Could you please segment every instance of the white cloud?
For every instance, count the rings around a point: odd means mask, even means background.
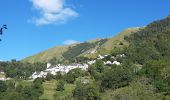
[[[62,43],[65,45],[69,45],[77,43],[80,43],[78,41],[72,40],[67,40]]]
[[[72,9],[68,7],[65,7],[65,0],[30,0],[32,3],[34,8],[38,11],[39,11],[40,17],[33,18],[33,22],[37,25],[55,24],[60,23],[64,23],[73,18],[77,17],[78,15],[79,14]]]

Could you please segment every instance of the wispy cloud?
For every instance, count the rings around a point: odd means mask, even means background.
[[[37,25],[42,25],[53,24],[64,23],[71,19],[72,19],[78,16],[78,13],[71,8],[67,7],[65,7],[65,0],[30,0],[32,3],[34,8],[39,12],[40,16],[41,17],[37,17],[33,16],[35,17],[31,20]]]
[[[72,40],[67,40],[62,43],[65,45],[69,45],[77,43],[80,43],[78,41]]]

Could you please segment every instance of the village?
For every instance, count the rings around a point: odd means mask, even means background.
[[[78,64],[73,64],[67,65],[59,64],[55,65],[55,66],[50,63],[47,63],[47,69],[43,71],[39,72],[34,72],[31,77],[29,78],[33,80],[39,77],[42,78],[40,77],[44,77],[44,79],[47,75],[49,73],[53,75],[56,75],[58,71],[59,72],[63,74],[64,74],[68,73],[70,70],[74,69],[79,68],[83,70],[87,71],[88,67],[96,62],[96,60],[91,60],[93,61],[87,61],[89,62],[82,64],[80,64],[76,63]],[[120,65],[121,63],[117,61],[112,61],[114,62],[110,61],[107,61],[103,63],[106,65]],[[98,58],[96,58],[101,60],[110,55],[103,55],[105,56],[99,55],[98,54]],[[125,54],[120,54],[122,55],[116,55],[120,57],[125,57]],[[113,55],[112,58],[115,58]]]
[[[39,72],[34,72],[29,78],[29,79],[34,80],[37,78],[41,78],[44,77],[44,79],[47,75],[49,73],[53,75],[56,75],[58,71],[59,72],[62,74],[65,74],[69,72],[69,71],[74,69],[79,68],[82,70],[83,70],[87,71],[88,67],[96,62],[96,60],[92,60],[90,61],[89,61],[86,63],[81,64],[77,63],[72,64],[68,65],[61,64],[53,65],[51,63],[47,63],[47,65],[46,70]],[[107,65],[121,65],[121,63],[115,60],[116,61],[105,61],[104,64]],[[5,74],[4,72],[0,72],[3,76],[4,77],[0,77],[0,80],[3,81],[9,80],[12,78],[7,78],[6,79]],[[107,57],[108,56],[110,55],[105,55],[101,56],[103,55],[98,55],[97,59],[101,60]],[[120,57],[125,57],[125,54],[119,54],[121,55],[116,55]],[[115,58],[113,55],[111,58]]]

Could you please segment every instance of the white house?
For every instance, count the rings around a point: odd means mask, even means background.
[[[117,61],[115,61],[111,64],[120,65],[121,63]]]
[[[104,62],[105,65],[110,64],[111,66],[112,62],[110,61],[106,61],[108,62]]]
[[[101,55],[98,55],[98,59],[104,59],[105,57]]]
[[[51,67],[51,63],[47,63],[47,68]]]
[[[120,57],[125,57],[125,54],[119,54],[121,55],[116,55]]]
[[[112,61],[108,61],[103,63],[106,65],[115,65],[113,64],[117,65],[120,65],[121,63],[117,61],[111,62]]]
[[[90,65],[91,65],[95,63],[96,61],[97,60],[93,60],[88,62],[86,62]]]

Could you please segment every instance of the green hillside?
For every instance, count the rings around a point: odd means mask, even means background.
[[[102,47],[103,48],[105,48],[107,50],[111,50],[115,48],[115,47],[119,47],[121,45],[118,45],[122,42],[124,45],[128,45],[127,41],[124,40],[125,35],[126,36],[130,36],[129,35],[138,31],[139,31],[140,28],[136,27],[137,28],[129,28],[125,30],[122,32],[121,32],[115,36],[111,38],[108,39],[108,41],[105,41],[107,42],[103,44]]]
[[[137,32],[143,28],[135,27],[137,28],[129,28],[119,33],[115,36],[111,38],[108,38],[102,45],[98,46],[96,47],[98,48],[94,48],[98,51],[96,53],[92,54],[87,54],[87,52],[84,56],[91,58],[94,58],[100,54],[104,55],[105,54],[109,54],[114,50],[118,48],[119,49],[121,49],[126,47],[130,44],[124,39],[124,37],[129,36],[134,33]]]
[[[80,56],[84,56],[90,58],[94,58],[99,54],[107,54],[111,52],[113,48],[119,48],[124,47],[128,45],[128,42],[124,40],[124,36],[128,36],[133,33],[137,32],[140,28],[130,28],[128,29],[127,29],[122,32],[121,32],[117,35],[111,38],[105,39],[97,39],[82,43],[66,46],[58,46],[47,50],[29,57],[26,58],[21,61],[26,62],[32,62],[30,63],[39,62],[46,62],[54,58],[56,58],[56,60],[69,59],[71,59]],[[96,52],[94,53],[90,53],[95,50]]]
[[[58,46],[47,50],[40,53],[26,58],[21,61],[26,62],[30,62],[31,63],[38,62],[42,62],[47,61],[55,57],[55,58],[60,59],[64,58],[62,56],[62,54],[68,50],[70,46]]]
[[[27,79],[33,72],[37,71],[41,71],[42,63],[37,64],[25,63],[18,61],[18,62],[14,60],[10,62],[0,62],[0,67],[5,73],[7,77],[14,78],[9,81],[0,81],[1,86],[0,93],[0,100],[13,100],[13,98],[17,98],[15,100],[67,100],[170,100],[170,15],[164,19],[156,21],[139,30],[127,32],[119,34],[117,38],[122,39],[121,43],[117,42],[119,45],[112,45],[111,51],[110,55],[114,55],[116,53],[113,49],[127,47],[120,52],[117,52],[118,55],[125,54],[125,57],[118,57],[112,58],[112,56],[107,56],[105,59],[96,59],[96,62],[94,64],[90,65],[87,71],[82,70],[78,68],[71,70],[66,74],[58,73],[55,75],[48,74],[46,78],[36,78],[33,82]],[[70,59],[79,56],[90,54],[95,54],[95,52],[92,53],[88,52],[94,49],[97,50],[96,54],[102,50],[107,49],[105,45],[117,40],[112,37],[113,41],[107,42],[111,39],[101,39],[95,40],[88,42],[68,46],[66,51],[62,53],[63,59]],[[105,60],[110,61],[115,60],[120,61],[121,65],[104,65]],[[48,55],[49,51],[46,51]],[[128,37],[125,35],[128,34]],[[125,36],[125,38],[122,37]]]

